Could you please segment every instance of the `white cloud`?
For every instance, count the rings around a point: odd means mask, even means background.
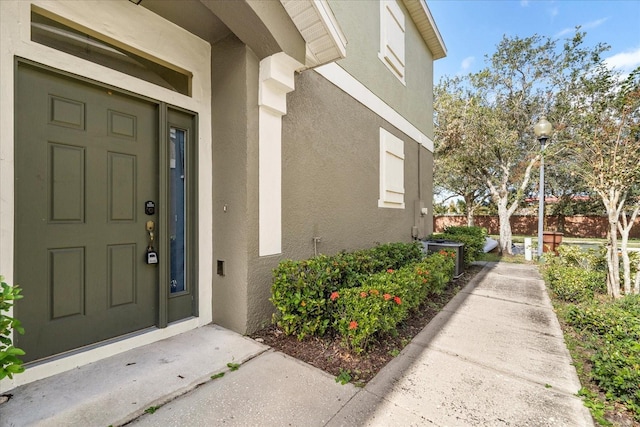
[[[582,24],[579,25],[581,32],[588,29],[592,29],[600,26],[609,19],[608,16],[607,18],[603,18],[593,21]],[[554,35],[554,38],[559,38],[568,34],[572,34],[576,31],[576,27],[571,28],[567,28],[563,29]]]
[[[634,50],[619,53],[605,59],[605,63],[610,67],[617,70],[629,72],[636,68],[636,67],[640,66],[640,48],[637,48]]]
[[[575,31],[575,28],[565,28],[554,35],[554,38],[559,38]]]
[[[464,58],[463,61],[462,60],[461,65],[462,70],[465,70],[469,69],[474,62],[475,61],[475,57],[473,56],[471,56]]]
[[[595,28],[601,25],[609,19],[607,18],[602,18],[595,21],[592,21],[581,25],[581,29],[583,29],[583,30]]]

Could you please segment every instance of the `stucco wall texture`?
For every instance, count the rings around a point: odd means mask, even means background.
[[[346,47],[347,55],[344,59],[337,61],[339,65],[425,134],[432,137],[433,133],[433,111],[431,102],[433,87],[433,57],[419,32],[401,1],[397,1],[405,16],[405,85],[401,82],[387,67],[379,57],[380,47],[380,2],[376,0],[352,1],[330,0],[329,4],[339,22],[348,42]]]
[[[272,281],[271,270],[283,259],[303,259],[313,257],[316,249],[318,254],[333,254],[338,252],[372,247],[376,244],[412,240],[412,226],[419,226],[421,236],[431,232],[431,221],[427,221],[415,210],[421,195],[432,195],[432,153],[355,100],[314,71],[310,70],[296,75],[296,89],[287,98],[288,111],[282,122],[282,216],[283,230],[282,255],[258,258],[257,251],[251,251],[249,267],[248,331],[259,329],[271,318],[273,307],[268,300]],[[403,140],[405,157],[404,167],[405,209],[378,208],[380,131],[381,127]],[[430,196],[422,201],[430,209]],[[321,239],[314,248],[314,236]]]

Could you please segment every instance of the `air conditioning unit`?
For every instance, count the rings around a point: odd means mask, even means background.
[[[434,253],[443,250],[455,251],[456,256],[454,270],[454,278],[458,278],[463,274],[464,268],[464,244],[459,242],[444,240],[428,240],[422,242],[424,253]]]

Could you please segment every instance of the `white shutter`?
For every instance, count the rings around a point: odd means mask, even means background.
[[[398,76],[403,81],[405,73],[405,17],[400,7],[395,0],[390,1],[383,1],[383,6],[381,10],[381,23],[382,43],[381,50],[384,60]]]
[[[398,138],[381,128],[380,133],[380,194],[379,207],[404,208],[404,141]]]

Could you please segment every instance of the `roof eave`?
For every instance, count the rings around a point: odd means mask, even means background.
[[[402,0],[410,15],[417,27],[422,37],[432,54],[434,60],[444,58],[447,54],[447,50],[443,40],[425,0]]]
[[[312,68],[344,58],[346,54],[346,39],[335,17],[326,0],[279,0],[306,42],[307,50],[305,68]]]

